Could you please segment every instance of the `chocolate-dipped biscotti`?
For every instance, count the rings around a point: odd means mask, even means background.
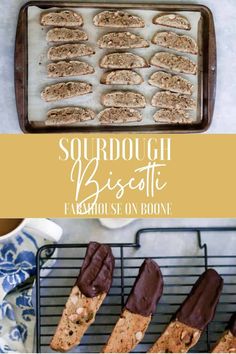
[[[102,304],[111,286],[114,266],[115,261],[110,247],[106,245],[102,245],[96,242],[91,242],[88,247],[80,273],[66,303],[63,313],[53,338],[50,344],[51,348],[56,351],[63,352],[67,351],[79,344],[84,334],[91,324],[94,322],[96,313]]]
[[[153,314],[155,312],[157,304],[163,292],[163,281],[162,274],[157,264],[150,259],[144,261],[140,269],[137,277],[122,313],[115,326],[112,333],[103,349],[103,353],[127,353],[134,349],[143,338],[150,322]]]
[[[181,306],[161,336],[150,349],[148,352],[153,353],[186,353],[195,345],[196,345],[202,333],[211,320],[213,319],[222,289],[223,285],[223,280],[215,270],[209,269],[201,275],[193,287],[190,293]]]
[[[236,314],[235,312],[232,316],[226,329],[222,336],[212,349],[212,353],[236,353]]]

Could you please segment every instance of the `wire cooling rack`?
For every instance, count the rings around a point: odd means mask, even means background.
[[[231,315],[236,309],[236,254],[228,256],[220,255],[209,255],[207,245],[202,242],[202,234],[219,233],[227,238],[226,232],[236,232],[236,228],[150,228],[138,230],[134,243],[124,244],[111,244],[116,261],[113,284],[108,296],[97,314],[95,322],[84,336],[81,343],[73,352],[93,353],[100,352],[115,324],[136,277],[139,267],[145,258],[150,257],[160,265],[164,278],[164,292],[151,323],[141,344],[136,347],[135,352],[146,352],[162,332],[165,327],[188,293],[200,274],[208,268],[212,267],[218,271],[224,279],[224,287],[214,320],[208,327],[202,336],[197,346],[194,347],[194,352],[208,352],[217,339],[223,331]],[[36,290],[37,326],[37,352],[51,352],[49,344],[55,330],[68,296],[77,276],[83,261],[87,246],[86,244],[61,244],[42,247],[39,251],[37,257],[37,283]],[[176,251],[176,255],[164,254],[163,249],[168,249],[168,244],[161,244],[162,236],[173,235],[180,232],[190,234],[184,241],[188,242],[196,240],[196,248],[193,255],[181,255]],[[161,248],[161,256],[157,253]],[[160,236],[157,243],[157,233]],[[50,261],[46,261],[51,254]]]

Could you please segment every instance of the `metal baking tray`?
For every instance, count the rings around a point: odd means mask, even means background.
[[[216,85],[217,59],[216,61],[216,41],[213,15],[209,9],[203,5],[181,4],[162,4],[146,3],[140,4],[96,3],[92,3],[48,1],[31,1],[23,6],[19,14],[16,37],[15,52],[15,85],[16,101],[20,126],[24,133],[58,133],[71,132],[98,133],[111,132],[170,133],[193,133],[202,132],[208,129],[211,123],[214,109]],[[199,23],[198,38],[198,42],[200,53],[198,56],[198,89],[197,112],[197,122],[190,124],[158,124],[154,123],[148,124],[141,124],[105,126],[99,124],[95,125],[85,125],[62,127],[47,127],[42,122],[30,121],[28,114],[28,9],[32,6],[36,6],[43,10],[55,7],[62,8],[82,8],[102,10],[107,9],[148,10],[166,12],[173,12],[186,11],[197,12],[201,15]]]
[[[110,244],[116,260],[112,286],[103,304],[96,315],[96,319],[84,336],[79,346],[73,349],[73,352],[92,353],[100,353],[103,346],[106,342],[119,316],[139,270],[140,266],[145,258],[149,257],[155,260],[161,268],[164,279],[164,291],[143,341],[135,349],[136,353],[146,352],[162,332],[178,308],[190,291],[197,278],[208,268],[215,268],[224,279],[224,286],[214,319],[209,325],[192,351],[196,353],[203,352],[209,352],[215,342],[223,332],[230,317],[235,312],[236,280],[236,254],[226,255],[212,254],[209,246],[202,242],[202,236],[213,233],[216,239],[220,236],[227,238],[227,233],[236,233],[236,228],[185,228],[154,228],[142,229],[137,232],[133,243],[126,243]],[[37,353],[53,352],[48,345],[54,333],[70,291],[77,277],[84,258],[87,246],[86,244],[60,244],[43,246],[38,252],[37,261],[36,306],[37,314]],[[183,253],[180,244],[174,254],[168,250],[168,246],[162,244],[163,237],[174,238],[177,232],[183,234],[188,245],[192,246],[191,251]],[[51,253],[50,261],[45,263]],[[152,251],[149,250],[152,243]]]

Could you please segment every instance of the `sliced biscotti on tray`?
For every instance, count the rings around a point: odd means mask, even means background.
[[[47,114],[47,118],[45,121],[45,125],[48,126],[61,126],[70,125],[83,122],[89,121],[95,119],[96,115],[94,111],[88,108],[76,107],[77,106],[73,107],[66,107],[51,109]]]
[[[158,52],[154,54],[150,60],[150,64],[157,67],[169,70],[171,70],[178,73],[184,73],[189,74],[196,75],[197,71],[197,64],[193,62],[193,61],[186,57],[174,54],[167,52]]]
[[[159,88],[165,90],[167,90],[179,93],[190,95],[193,93],[193,85],[189,80],[185,79],[180,76],[171,74],[163,71],[157,71],[152,74],[147,82],[151,85]]]
[[[146,60],[142,57],[136,54],[129,52],[116,52],[114,53],[109,53],[104,56],[101,60],[100,63],[100,67],[106,69],[125,69],[144,68],[149,67],[149,65]]]
[[[61,10],[59,11],[55,11],[43,13],[40,20],[41,25],[46,26],[67,27],[75,27],[82,26],[83,24],[83,20],[82,16],[78,13],[74,11],[70,10]]]
[[[229,322],[224,333],[223,333],[221,337],[217,342],[212,349],[211,353],[236,353],[236,313],[234,313],[231,317]]]
[[[165,108],[175,109],[184,110],[191,110],[196,108],[196,101],[188,96],[168,91],[161,91],[154,94],[154,95],[151,101],[152,106],[156,107]]]
[[[163,281],[162,274],[159,267],[152,259],[145,260],[140,268],[139,273],[137,277],[127,300],[124,308],[107,342],[102,351],[104,353],[127,353],[133,350],[142,340],[149,325],[163,291]]]
[[[45,102],[57,101],[70,98],[84,95],[88,94],[92,92],[92,85],[85,82],[79,81],[76,81],[72,82],[64,82],[51,85],[44,88],[42,92],[41,93],[41,97]]]
[[[165,330],[148,352],[151,353],[187,353],[192,347],[196,345],[208,324],[213,320],[218,302],[220,297],[223,285],[223,280],[216,271],[212,269],[209,269],[202,274],[194,285],[191,291]]]
[[[67,42],[67,43],[71,42],[82,41],[86,41],[88,40],[88,36],[86,32],[80,29],[64,28],[52,28],[54,29],[50,29],[47,33],[46,40],[49,42]]]
[[[197,44],[195,40],[189,36],[184,35],[180,35],[174,32],[166,31],[164,32],[157,32],[154,36],[152,40],[152,43],[157,45],[163,47],[186,53],[195,54],[195,56],[198,52],[198,48]]]
[[[146,101],[145,97],[141,94],[137,92],[133,91],[114,91],[103,94],[102,97],[101,101],[104,106],[109,107],[119,107],[138,108],[144,108],[146,105]]]
[[[64,60],[75,59],[79,57],[86,56],[90,56],[95,54],[95,50],[89,45],[82,43],[72,43],[70,44],[64,44],[52,47],[48,50],[48,59],[51,60]]]
[[[139,35],[126,31],[122,32],[113,32],[105,34],[99,39],[97,43],[100,48],[105,49],[121,49],[140,48],[144,48],[149,47],[149,42],[143,38]]]
[[[117,10],[119,11],[104,11],[98,14],[93,18],[93,22],[95,26],[102,27],[127,28],[141,28],[145,27],[145,23],[143,19],[140,17],[136,15],[131,14],[127,12]]]
[[[105,125],[116,124],[139,122],[142,120],[142,115],[138,110],[131,108],[123,108],[125,107],[118,108],[114,107],[110,107],[103,110],[98,114],[98,118],[100,123]]]
[[[183,110],[169,109],[160,109],[154,114],[153,118],[156,123],[163,124],[189,124],[193,123],[193,122],[188,112]]]
[[[153,22],[154,24],[163,26],[175,28],[185,30],[191,30],[191,24],[189,20],[184,16],[174,13],[171,13],[167,14],[160,14],[156,16],[153,18]]]
[[[79,344],[84,334],[93,322],[94,322],[96,314],[103,302],[111,286],[115,261],[110,247],[106,245],[102,245],[96,242],[91,242],[88,247],[80,273],[70,294],[64,309],[59,323],[50,345],[51,348],[56,351],[63,352],[67,351]]]
[[[102,76],[100,81],[102,84],[109,85],[140,85],[144,81],[141,75],[138,73],[134,71],[130,70],[113,70],[115,71],[104,72]]]
[[[57,62],[51,63],[47,65],[47,69],[48,77],[56,78],[58,77],[62,77],[77,76],[86,75],[94,73],[94,69],[92,66],[85,62],[81,61],[59,61],[61,62]]]

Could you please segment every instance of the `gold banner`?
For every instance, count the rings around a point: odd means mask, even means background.
[[[234,135],[167,135],[109,134],[88,135],[7,135],[0,138],[1,179],[0,190],[1,199],[0,212],[1,217],[148,217],[236,217],[236,174],[235,161],[236,141]]]

